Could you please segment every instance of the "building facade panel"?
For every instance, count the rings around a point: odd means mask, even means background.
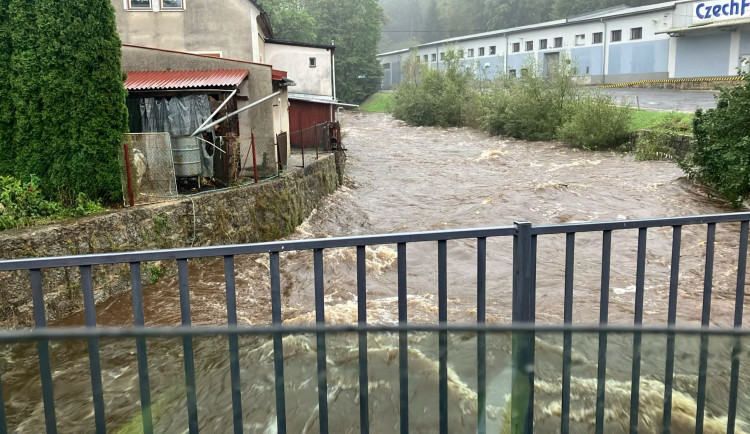
[[[726,32],[711,34],[700,34],[693,36],[688,35],[676,39],[677,51],[675,70],[675,78],[682,78],[726,76],[727,72],[730,53],[731,34]]]

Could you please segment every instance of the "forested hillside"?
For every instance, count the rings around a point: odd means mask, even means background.
[[[630,6],[639,6],[663,2],[665,0],[378,0],[384,10],[387,21],[382,30],[383,35],[379,47],[380,52],[406,48],[415,44],[475,33],[513,27],[569,17],[583,13],[617,6],[624,3]]]

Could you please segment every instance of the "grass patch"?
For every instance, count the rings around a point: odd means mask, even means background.
[[[646,111],[642,110],[633,110],[630,128],[633,132],[646,129],[660,131],[666,131],[678,134],[692,134],[692,127],[693,113]]]
[[[379,92],[372,95],[360,105],[360,110],[368,112],[381,113],[386,113],[390,112],[390,108],[393,95],[394,94],[390,93]]]

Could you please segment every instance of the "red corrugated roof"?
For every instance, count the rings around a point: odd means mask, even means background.
[[[236,86],[240,84],[248,75],[248,70],[204,70],[202,71],[135,71],[127,72],[127,78],[125,82],[126,89],[131,90],[151,90],[174,89],[203,88],[215,87]]]
[[[280,70],[272,69],[272,81],[281,81],[285,78],[287,78],[287,72],[285,71]]]

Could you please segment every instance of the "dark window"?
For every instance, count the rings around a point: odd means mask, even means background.
[[[631,40],[637,40],[642,39],[642,27],[637,27],[639,28],[631,28],[630,37]]]
[[[472,58],[474,57],[474,49],[468,49],[467,52],[467,57]]]
[[[152,8],[151,1],[149,0],[129,0],[129,9],[150,9]]]
[[[529,72],[527,68],[522,68],[521,71],[521,77],[527,77]]]
[[[489,55],[495,55],[496,53],[496,46],[490,46],[489,49]]]
[[[539,42],[539,49],[542,50],[547,49],[547,39],[541,39]]]
[[[621,41],[622,37],[622,31],[620,30],[613,30],[611,33],[611,39],[610,37],[611,42],[617,42]]]
[[[445,52],[441,52],[440,55],[440,59],[442,62],[445,58]]]
[[[312,67],[316,67],[316,58],[314,57],[310,57],[309,60],[309,66]],[[390,68],[390,64],[388,64],[389,66]]]
[[[512,52],[516,53],[520,51],[520,43],[513,43],[512,46]]]
[[[436,61],[436,54],[434,53],[432,54],[431,55],[431,61],[434,61],[432,62]]]
[[[601,32],[596,32],[598,33],[593,33],[592,38],[592,43],[595,44],[601,44],[603,41],[603,33]]]
[[[385,70],[389,70],[391,68],[391,64],[389,63],[384,63],[383,65],[383,69]]]
[[[182,10],[183,8],[183,0],[162,0],[161,7],[162,5],[162,9],[178,9]]]
[[[526,51],[533,51],[533,41],[527,41],[526,44],[526,48],[525,46]]]
[[[423,61],[426,62],[428,62],[428,55],[424,55],[423,57]]]
[[[479,49],[478,56],[480,56],[480,57],[485,55],[485,49],[484,47],[480,47]]]
[[[563,38],[561,37],[557,37],[555,38],[554,39],[554,48],[561,48],[563,45]]]
[[[508,72],[508,76],[514,78],[518,75],[516,75],[516,70],[514,69],[510,69]]]

